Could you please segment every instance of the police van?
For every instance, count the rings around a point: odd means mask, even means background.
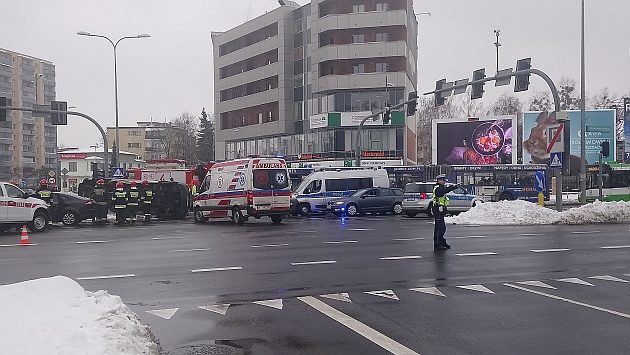
[[[328,202],[336,198],[349,196],[360,189],[376,187],[389,187],[389,178],[386,170],[382,169],[357,169],[343,170],[339,169],[337,170],[330,170],[316,171],[307,176],[295,190],[293,196],[295,211],[300,215],[305,216],[315,212],[326,212]]]
[[[0,230],[7,230],[14,227],[19,227],[26,223],[30,231],[37,232],[43,231],[48,227],[49,215],[48,209],[46,204],[43,200],[28,196],[20,189],[16,186],[12,184],[4,182],[0,182]]]
[[[201,186],[205,190],[194,199],[193,206],[195,222],[203,222],[210,218],[230,218],[234,224],[242,225],[250,217],[259,218],[269,216],[274,224],[279,224],[290,213],[290,202],[291,194],[290,181],[286,162],[279,158],[248,158],[216,163],[210,168]]]

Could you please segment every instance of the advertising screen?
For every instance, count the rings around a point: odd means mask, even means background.
[[[549,164],[549,155],[546,151],[547,138],[546,136],[547,126],[558,123],[554,115],[546,112],[525,112],[523,116],[523,164]],[[615,128],[615,110],[586,110],[586,164],[597,164],[602,141],[606,140],[610,142],[610,156],[603,161],[614,161],[616,149]],[[571,170],[579,169],[580,161],[580,126],[581,116],[580,111],[568,111],[568,116],[570,123],[570,155],[564,154],[564,159],[570,159]]]
[[[516,164],[516,138],[516,118],[512,116],[498,116],[494,117],[483,117],[476,121],[462,120],[433,120],[433,164],[464,165]]]

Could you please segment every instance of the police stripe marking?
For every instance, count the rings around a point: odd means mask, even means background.
[[[194,269],[190,271],[193,273],[206,272],[223,271],[240,270],[244,269],[243,268],[239,266],[234,266],[236,267],[220,267],[214,268],[198,269]]]
[[[75,279],[77,280],[91,280],[108,279],[125,278],[134,277],[137,275],[133,274],[123,274],[121,275],[113,275],[101,276],[85,277],[81,277]]]

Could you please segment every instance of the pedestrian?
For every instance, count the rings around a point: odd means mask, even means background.
[[[142,210],[144,214],[144,222],[150,222],[151,218],[151,210],[153,199],[153,193],[152,189],[147,180],[144,180],[142,183],[143,188],[141,192]]]
[[[95,202],[95,223],[99,224],[108,223],[107,217],[108,211],[108,207],[109,197],[107,191],[105,187],[105,183],[104,179],[98,179],[92,194],[92,198]]]
[[[451,248],[444,237],[446,230],[445,220],[444,219],[447,212],[447,207],[450,199],[445,195],[459,187],[457,186],[446,186],[447,179],[445,175],[438,175],[436,179],[437,182],[433,189],[432,210],[435,222],[434,229],[434,250],[445,250]]]
[[[39,186],[36,192],[37,199],[38,198],[44,201],[45,201],[48,206],[51,207],[52,203],[52,193],[50,189],[48,187],[48,181],[45,179],[41,179],[39,183]]]
[[[140,198],[140,193],[137,187],[136,181],[131,181],[129,193],[128,198],[128,210],[130,221],[131,223],[135,223],[137,219],[137,214],[139,206]]]
[[[112,195],[112,199],[114,206],[114,210],[116,214],[116,225],[124,225],[126,220],[127,206],[128,200],[127,193],[124,188],[124,184],[121,180],[116,183],[116,189],[113,196]]]
[[[192,198],[195,198],[198,194],[197,185],[197,181],[195,180],[192,181],[191,192]]]

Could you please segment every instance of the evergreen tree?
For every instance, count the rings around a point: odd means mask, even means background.
[[[214,125],[211,118],[209,119],[204,107],[201,112],[200,123],[200,128],[198,133],[197,142],[197,159],[203,163],[213,161],[215,157],[214,150]]]

